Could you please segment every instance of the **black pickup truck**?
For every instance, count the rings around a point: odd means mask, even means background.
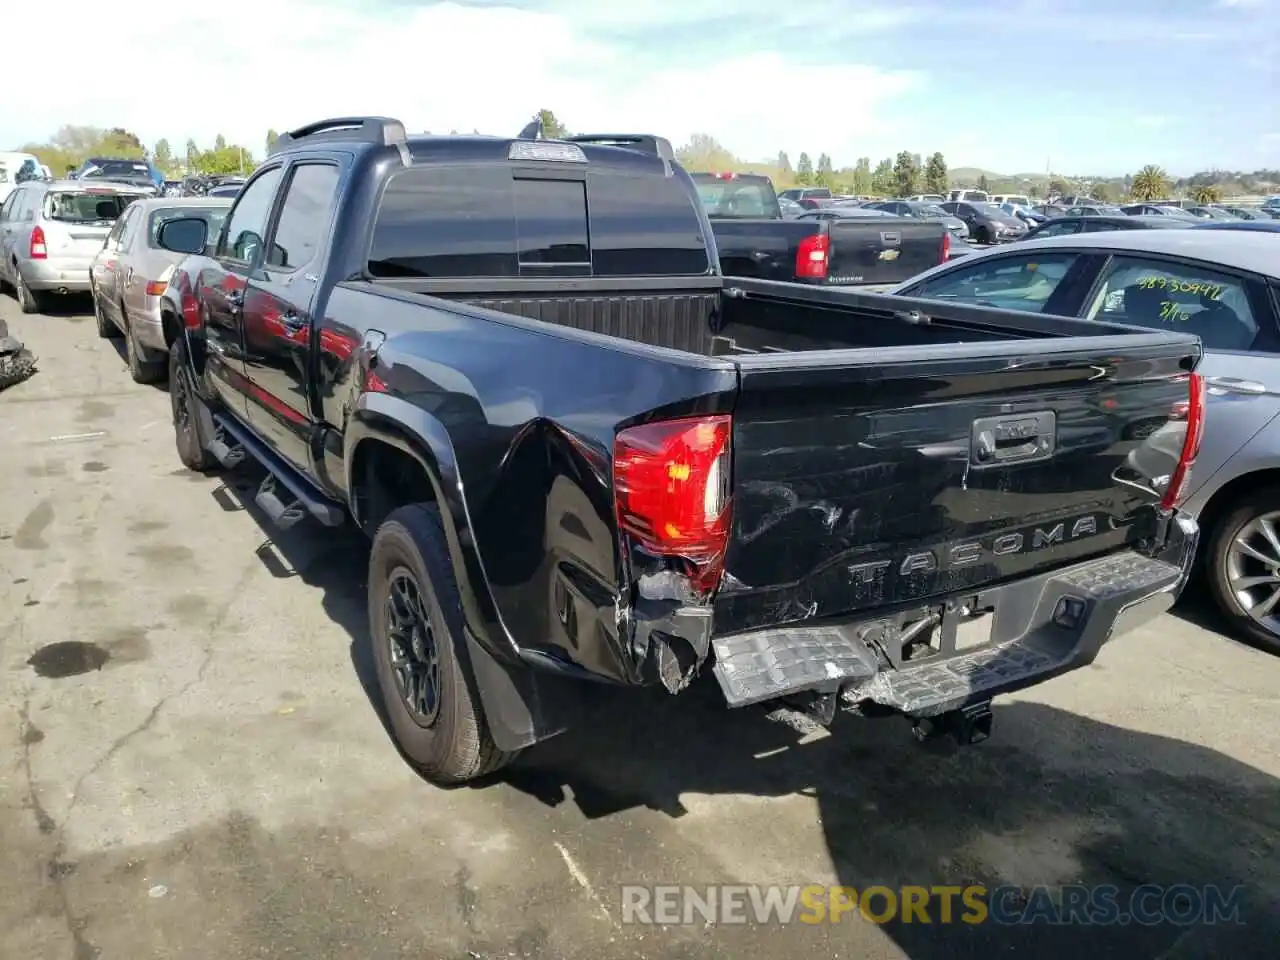
[[[724,275],[826,285],[891,285],[908,279],[949,259],[951,239],[941,223],[897,217],[880,212],[859,216],[860,210],[853,207],[845,217],[840,206],[823,206],[792,219],[784,219],[770,178],[762,175],[733,173],[692,173],[703,207],[709,217]]]
[[[243,188],[216,238],[199,218],[167,221],[159,243],[187,256],[173,274],[163,308],[177,449],[183,464],[201,472],[255,458],[269,471],[254,500],[276,525],[354,523],[371,537],[367,615],[387,719],[404,753],[437,782],[459,782],[497,768],[523,748],[567,729],[594,683],[682,691],[710,671],[730,708],[768,701],[830,722],[836,712],[906,714],[920,738],[948,732],[972,743],[989,733],[991,698],[1091,662],[1105,641],[1169,608],[1185,579],[1198,531],[1176,508],[1203,422],[1198,340],[1177,333],[723,276],[695,186],[661,138],[614,135],[565,139],[410,136],[396,120],[351,117],[290,131]]]

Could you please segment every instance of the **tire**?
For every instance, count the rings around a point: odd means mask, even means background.
[[[428,779],[440,785],[459,784],[493,772],[508,764],[517,754],[500,751],[492,740],[465,649],[461,604],[438,507],[419,504],[398,508],[378,528],[372,545],[368,582],[370,640],[385,717],[402,754]],[[419,620],[430,627],[428,637],[421,628],[416,632],[435,653],[434,711],[419,710],[417,717],[407,704],[392,666],[392,590],[409,585],[416,593],[421,612]]]
[[[1231,584],[1233,571],[1248,577],[1269,575],[1274,578],[1275,590],[1280,590],[1280,577],[1262,563],[1252,558],[1242,558],[1233,548],[1237,537],[1259,518],[1272,516],[1276,527],[1280,530],[1280,486],[1274,486],[1250,493],[1236,506],[1217,520],[1209,531],[1205,560],[1206,579],[1211,597],[1237,635],[1267,652],[1280,656],[1280,599],[1276,603],[1270,622],[1250,614],[1248,606],[1241,602]],[[1254,607],[1270,595],[1269,582],[1261,582],[1248,590],[1247,596],[1253,597]],[[1246,541],[1253,545],[1259,537],[1246,535]],[[1264,537],[1260,543],[1267,545]]]
[[[106,315],[101,305],[99,295],[95,287],[91,287],[91,293],[96,330],[100,338],[107,339],[113,339],[119,335],[119,330],[115,325]]]
[[[44,306],[44,297],[40,294],[30,290],[19,272],[15,284],[18,302],[22,313],[30,315],[41,313]]]
[[[164,378],[166,371],[166,364],[145,360],[142,348],[136,341],[132,325],[122,302],[119,306],[124,324],[124,335],[129,372],[134,382],[141,384],[152,384]]]
[[[199,413],[204,407],[204,403],[196,393],[184,338],[179,336],[170,348],[169,369],[169,387],[175,434],[175,441],[180,460],[185,466],[194,471],[205,472],[214,467],[215,461],[207,449],[209,438],[205,436]]]

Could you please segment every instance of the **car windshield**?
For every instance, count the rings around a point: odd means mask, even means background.
[[[114,222],[131,203],[140,198],[136,196],[102,191],[54,191],[47,196],[44,207],[44,216],[48,219],[62,222],[85,223]]]
[[[1007,218],[1010,214],[995,203],[971,202],[971,205],[975,207],[978,211],[989,216]]]
[[[163,207],[153,211],[148,222],[148,245],[153,248],[160,249],[157,240],[159,230],[162,224],[171,220],[183,218],[198,218],[204,220],[208,227],[207,236],[214,237],[218,234],[229,210],[229,207]]]

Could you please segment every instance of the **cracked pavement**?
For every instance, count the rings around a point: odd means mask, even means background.
[[[996,705],[993,740],[968,750],[919,750],[900,721],[841,721],[833,734],[802,734],[755,711],[725,712],[712,685],[679,697],[613,695],[582,729],[530,752],[501,781],[447,791],[424,784],[395,753],[365,692],[364,548],[358,540],[303,528],[275,537],[244,504],[254,476],[196,477],[179,467],[164,389],[131,384],[118,350],[98,338],[83,301],[52,316],[20,316],[11,297],[0,297],[0,316],[41,358],[37,375],[0,395],[0,852],[0,958],[232,960],[239,957],[474,958],[910,957],[922,960],[999,956],[1164,958],[1272,956],[1280,925],[1280,661],[1217,635],[1196,605],[1109,645],[1096,665]],[[622,883],[946,884],[1243,884],[1244,926],[1006,927],[845,921],[838,926],[624,926]]]

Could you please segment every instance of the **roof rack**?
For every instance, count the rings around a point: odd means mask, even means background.
[[[667,161],[674,161],[675,157],[671,143],[665,138],[649,134],[581,134],[560,138],[569,142],[584,143],[631,148],[655,154]]]
[[[407,134],[404,126],[399,120],[383,117],[341,117],[318,121],[279,135],[270,153],[275,154],[304,140],[309,143],[333,140],[348,142],[356,141],[381,145],[404,147],[407,143]]]

